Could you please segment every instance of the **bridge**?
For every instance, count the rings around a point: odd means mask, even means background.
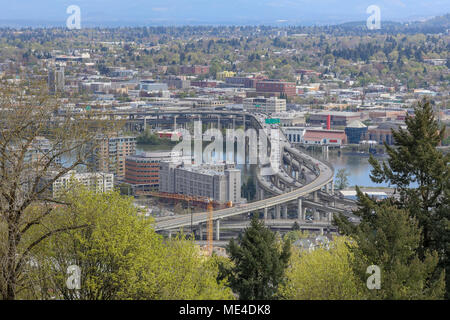
[[[293,220],[287,219],[288,205],[297,207],[297,221],[301,228],[317,228],[322,231],[330,227],[333,213],[349,213],[346,209],[336,207],[336,198],[333,194],[334,185],[333,181],[334,171],[333,167],[324,161],[316,159],[293,147],[282,133],[280,136],[282,160],[288,163],[286,167],[282,166],[277,174],[271,176],[268,181],[260,172],[266,168],[260,166],[257,176],[258,187],[260,191],[258,196],[259,200],[251,203],[243,204],[234,207],[214,211],[213,216],[217,229],[217,239],[219,239],[220,220],[256,212],[262,212],[267,225],[282,228],[292,227]],[[142,122],[144,129],[148,123],[158,123],[160,117],[173,116],[173,125],[175,130],[177,123],[177,118],[184,117],[190,121],[196,117],[207,119],[211,122],[217,121],[217,128],[221,127],[221,121],[225,120],[235,128],[236,121],[242,121],[245,130],[248,122],[257,129],[264,129],[266,135],[270,136],[268,127],[263,120],[264,115],[257,115],[239,111],[219,111],[193,109],[189,110],[165,110],[163,115],[159,110],[133,110],[109,112],[99,114],[102,118],[117,119],[125,119],[131,123]],[[159,232],[166,231],[170,232],[191,226],[196,226],[199,230],[208,219],[208,212],[201,212],[190,215],[177,216],[170,219],[156,219],[155,230]],[[314,210],[314,222],[306,220],[306,207]],[[246,228],[244,222],[235,225],[232,229]],[[309,173],[313,175],[311,179],[303,175],[302,169]],[[275,219],[270,219],[269,212],[272,208],[275,213]],[[270,194],[269,198],[265,198],[264,192]],[[353,203],[347,203],[347,205],[355,205]],[[324,218],[320,214],[326,213]],[[166,119],[167,124],[172,122]],[[319,203],[319,198],[323,200]]]
[[[216,225],[220,225],[220,220],[236,216],[243,215],[254,212],[264,212],[264,217],[269,225],[273,224],[268,219],[268,212],[269,208],[274,208],[277,213],[277,219],[280,215],[280,209],[283,205],[283,217],[287,219],[287,204],[294,202],[297,206],[297,215],[298,219],[301,224],[306,224],[305,217],[304,205],[332,212],[345,212],[345,210],[337,208],[330,208],[318,203],[318,196],[320,191],[324,188],[329,191],[329,184],[333,190],[333,182],[334,170],[331,166],[304,153],[290,146],[290,144],[284,136],[281,136],[281,144],[282,152],[287,153],[296,160],[296,168],[299,169],[303,165],[314,173],[314,179],[304,186],[298,180],[298,174],[294,177],[288,178],[283,169],[277,174],[279,179],[285,182],[282,189],[278,189],[277,195],[250,203],[238,205],[234,207],[213,211],[213,220],[216,221]],[[166,231],[184,228],[191,226],[200,226],[208,221],[208,212],[201,212],[190,215],[179,216],[172,219],[156,221],[155,228],[156,231]],[[239,115],[253,119],[253,124],[258,124],[260,128],[267,128],[254,114],[241,114]],[[261,187],[269,190],[275,187],[269,182],[265,183],[258,171],[258,182]],[[319,228],[323,228],[331,225],[331,216],[330,214]],[[310,201],[304,198],[313,192],[315,201]],[[206,113],[211,115],[211,111],[207,112],[201,111],[193,111],[192,114],[202,114]],[[293,221],[288,222],[281,223],[292,227]],[[226,114],[236,114],[231,111]],[[260,170],[265,169],[260,166]]]

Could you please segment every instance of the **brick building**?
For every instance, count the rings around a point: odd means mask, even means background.
[[[291,82],[287,82],[276,80],[263,80],[256,83],[256,90],[257,94],[261,94],[273,96],[279,96],[282,94],[288,97],[296,96],[296,87],[295,83]]]

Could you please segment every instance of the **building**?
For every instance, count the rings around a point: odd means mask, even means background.
[[[334,130],[312,129],[306,129],[302,139],[302,143],[306,145],[322,145],[339,146],[345,144],[347,138],[345,132],[342,130]]]
[[[78,173],[73,170],[55,180],[52,185],[52,189],[53,197],[57,197],[63,191],[72,185],[80,184],[84,186],[93,191],[100,192],[108,192],[113,190],[114,186],[114,175],[109,173],[102,173],[98,172],[92,173]]]
[[[60,92],[64,90],[65,81],[64,74],[64,67],[58,67],[56,68],[51,68],[49,69],[48,78],[48,83],[49,91],[53,93],[58,92]]]
[[[210,88],[214,88],[217,86],[217,82],[215,81],[204,80],[201,80],[197,81],[191,81],[191,86],[193,87]]]
[[[193,65],[191,66],[180,66],[180,72],[181,74],[192,75],[197,75],[208,74],[210,69],[210,67],[209,66]]]
[[[160,171],[160,176],[159,191],[164,192],[211,198],[216,201],[222,203],[226,203],[230,201],[233,203],[241,203],[241,171],[235,168],[234,164],[205,164],[190,166],[185,165],[184,163],[172,161],[173,162],[161,162]]]
[[[280,96],[282,95],[288,97],[292,97],[296,95],[296,87],[295,83],[291,82],[286,82],[278,80],[263,80],[256,83],[256,90],[257,94],[263,94],[265,97],[266,95],[273,96]]]
[[[359,144],[361,140],[362,137],[366,134],[368,129],[366,125],[364,125],[361,121],[357,120],[353,120],[345,129],[345,132],[347,136],[347,140],[349,144]]]
[[[280,119],[280,123],[281,127],[303,126],[305,126],[306,122],[304,113],[300,112],[283,112],[281,113],[272,115],[272,117]]]
[[[294,143],[301,143],[306,129],[305,127],[297,127],[293,126],[295,127],[282,127],[282,130],[285,135],[289,141],[289,142]]]
[[[262,80],[262,78],[258,78],[240,77],[229,77],[225,78],[225,83],[229,86],[235,87],[252,88],[256,88],[256,83]]]
[[[234,77],[236,73],[232,71],[228,71],[224,70],[226,71],[217,72],[216,77],[216,79],[221,80],[223,80],[230,77]]]
[[[391,130],[398,130],[401,126],[404,130],[406,127],[402,121],[402,123],[390,122],[386,122],[376,126],[369,126],[367,133],[365,133],[362,139],[365,140],[377,141],[378,144],[383,144],[385,141],[389,145],[394,145],[394,139]]]
[[[312,125],[327,125],[328,116],[330,116],[331,126],[341,126],[345,127],[349,125],[352,121],[361,119],[361,116],[359,112],[342,112],[337,111],[333,112],[328,112],[310,113],[308,122]]]
[[[277,98],[278,97],[273,97],[267,98],[260,96],[261,97],[249,98],[243,99],[243,106],[247,111],[252,112],[275,113],[282,112],[286,111],[286,100]]]
[[[125,175],[125,160],[127,156],[134,155],[136,151],[136,138],[129,136],[119,136],[117,137],[106,137],[100,138],[100,144],[97,162],[97,170],[102,172],[113,173],[118,180],[122,179]]]
[[[149,81],[143,80],[139,85],[139,90],[148,92],[152,92],[167,91],[168,89],[168,85],[165,83],[158,83],[153,81]]]
[[[124,182],[130,184],[134,193],[136,190],[143,191],[148,191],[160,188],[159,187],[159,179],[160,163],[163,161],[172,161],[181,157],[181,152],[147,152],[137,155],[127,156],[125,162],[125,177]]]
[[[188,89],[190,86],[190,80],[183,79],[179,78],[171,78],[163,80],[164,84],[165,82],[169,88],[174,89]]]

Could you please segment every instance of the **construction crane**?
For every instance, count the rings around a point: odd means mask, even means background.
[[[208,217],[207,224],[207,248],[208,255],[212,255],[213,249],[213,203],[212,199],[207,199],[209,200],[207,206]]]

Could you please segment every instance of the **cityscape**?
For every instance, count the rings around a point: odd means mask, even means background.
[[[436,1],[435,9],[424,9],[418,4],[397,1],[410,11],[396,11],[396,4],[342,4],[360,11],[333,15],[325,7],[334,1],[321,0],[307,8],[309,19],[290,11],[283,17],[275,3],[244,3],[240,9],[221,4],[154,3],[146,21],[133,0],[127,8],[113,0],[102,16],[98,1],[67,3],[58,17],[59,6],[43,11],[53,1],[44,1],[38,9],[28,2],[11,6],[10,16],[0,16],[0,300],[271,300],[448,300],[450,284],[449,242],[450,238],[450,10],[448,2]],[[248,305],[224,304],[222,315],[273,315],[270,302]],[[176,316],[215,317],[212,308],[181,303],[173,311]],[[291,5],[293,11],[309,2],[303,0]],[[289,2],[280,1],[281,8],[289,8]],[[113,15],[123,9],[123,18]],[[35,9],[41,17],[29,15]],[[254,5],[254,13],[244,11]]]

